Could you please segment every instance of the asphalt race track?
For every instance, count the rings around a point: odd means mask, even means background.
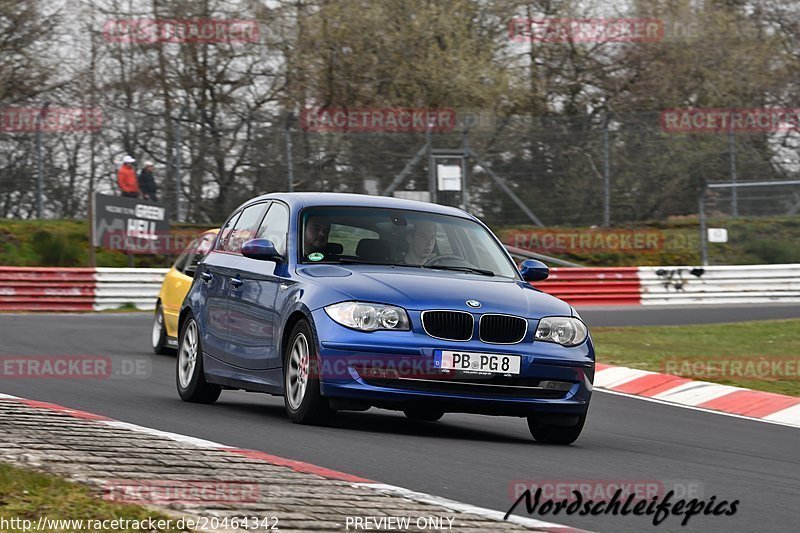
[[[669,517],[655,529],[648,517],[618,517],[534,516],[541,519],[596,531],[796,531],[798,495],[800,491],[800,430],[792,428],[670,406],[606,393],[595,394],[586,429],[574,447],[547,446],[534,444],[522,419],[447,414],[439,423],[416,423],[394,412],[371,410],[365,413],[340,413],[330,428],[293,425],[284,416],[282,399],[227,390],[213,407],[180,402],[174,386],[175,357],[151,354],[149,313],[91,315],[0,315],[0,356],[99,355],[148,361],[148,376],[98,380],[0,379],[0,392],[86,410],[128,422],[300,460],[379,481],[503,511],[511,505],[510,485],[519,480],[579,481],[584,480],[634,481],[685,480],[702,485],[704,499],[740,500],[738,513],[731,517],[695,516],[684,529],[678,517]],[[677,324],[800,317],[800,306],[753,306],[748,307],[656,308],[598,308],[580,311],[590,325]]]

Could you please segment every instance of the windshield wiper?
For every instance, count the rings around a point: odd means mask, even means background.
[[[490,270],[482,269],[473,267],[459,266],[454,266],[442,265],[438,266],[427,266],[423,268],[446,270],[473,273],[475,273],[491,277],[495,276],[494,272]]]

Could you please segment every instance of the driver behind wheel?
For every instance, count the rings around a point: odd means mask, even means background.
[[[420,265],[425,264],[432,256],[436,242],[436,224],[431,222],[421,221],[415,224],[413,229],[405,236],[409,247],[404,259],[405,264]]]

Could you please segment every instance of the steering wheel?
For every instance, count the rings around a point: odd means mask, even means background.
[[[458,263],[472,267],[474,266],[462,257],[454,254],[447,254],[438,256],[437,256],[425,262],[422,266],[438,266],[442,264],[449,259],[454,259]],[[456,264],[451,266],[457,266]]]

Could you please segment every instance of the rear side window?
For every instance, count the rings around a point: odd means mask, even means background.
[[[262,220],[268,204],[266,203],[260,203],[251,206],[244,209],[236,222],[230,235],[224,243],[223,248],[224,251],[235,253],[240,253],[242,245],[249,240],[253,239]]]
[[[277,251],[282,255],[286,255],[286,245],[289,223],[289,210],[282,204],[277,202],[273,202],[258,232],[257,238],[268,239],[272,241]]]

